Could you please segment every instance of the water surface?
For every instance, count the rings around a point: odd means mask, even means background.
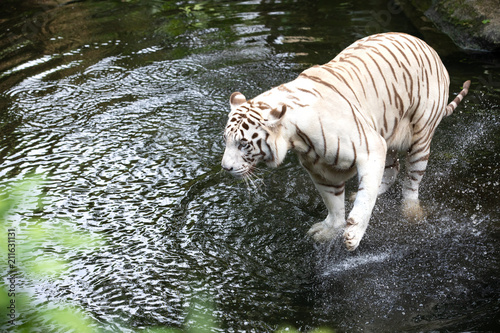
[[[286,324],[306,332],[317,327],[331,327],[341,332],[388,331],[461,331],[494,330],[499,323],[499,221],[500,77],[498,57],[457,50],[443,34],[422,35],[390,1],[210,1],[204,2],[142,1],[78,1],[65,4],[7,1],[2,3],[0,26],[0,195],[5,196],[14,182],[34,173],[44,177],[30,210],[17,212],[10,222],[20,234],[39,218],[47,228],[65,221],[75,230],[102,235],[107,240],[96,250],[60,253],[70,262],[66,276],[52,282],[21,286],[35,291],[38,304],[66,301],[82,307],[104,331],[131,332],[148,327],[184,327],[195,296],[211,300],[218,331],[273,331]],[[400,30],[433,41],[450,73],[452,96],[468,78],[474,82],[468,99],[438,127],[433,143],[430,163],[421,188],[421,199],[429,214],[425,220],[417,224],[404,220],[399,211],[401,181],[377,202],[367,233],[358,250],[349,254],[338,240],[326,245],[316,245],[305,235],[310,226],[326,217],[326,210],[311,181],[292,153],[277,170],[262,169],[255,187],[249,187],[221,172],[220,161],[224,149],[222,134],[229,110],[228,97],[237,90],[250,97],[296,77],[302,70],[314,64],[325,63],[352,42],[370,33]],[[35,314],[21,314],[19,321],[44,322]],[[47,239],[44,251],[58,253],[58,247]]]

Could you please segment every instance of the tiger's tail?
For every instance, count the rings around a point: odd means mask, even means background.
[[[463,89],[456,97],[452,102],[448,104],[445,111],[446,111],[446,116],[447,116],[451,115],[458,105],[468,93],[471,81],[467,79],[467,81],[463,83]]]

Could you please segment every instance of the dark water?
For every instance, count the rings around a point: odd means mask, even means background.
[[[103,235],[107,243],[82,253],[62,253],[70,263],[66,274],[59,280],[24,287],[34,290],[38,304],[66,301],[82,307],[105,331],[132,332],[147,327],[184,327],[195,296],[212,301],[215,320],[221,331],[273,331],[284,324],[305,331],[321,326],[348,332],[493,331],[499,327],[499,264],[500,106],[500,66],[496,55],[458,51],[443,34],[420,33],[401,11],[388,1],[183,1],[123,1],[79,1],[57,6],[56,2],[2,1],[0,12],[0,196],[10,191],[11,183],[33,173],[45,175],[37,193],[44,193],[29,212],[19,212],[11,222],[20,234],[39,216],[47,226],[64,222],[76,230]],[[421,198],[428,211],[427,219],[415,225],[399,215],[400,185],[379,200],[364,239],[356,253],[347,253],[338,241],[318,247],[306,235],[309,226],[325,217],[326,211],[313,185],[292,154],[279,169],[262,171],[255,187],[248,187],[223,173],[219,165],[224,147],[221,137],[228,111],[228,96],[237,89],[250,97],[293,78],[309,65],[327,62],[353,41],[370,33],[399,30],[424,38],[438,49],[451,75],[451,93],[457,93],[465,79],[473,80],[470,97],[453,115],[442,122],[434,138],[430,164],[421,188]],[[38,321],[36,316],[21,315],[19,321]],[[57,248],[49,238],[44,245],[57,253]]]

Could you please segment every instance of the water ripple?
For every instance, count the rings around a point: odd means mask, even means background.
[[[485,300],[487,316],[496,309],[494,288],[498,286],[495,247],[496,211],[494,169],[496,164],[498,118],[474,114],[446,120],[460,122],[436,134],[434,156],[422,190],[423,201],[428,204],[429,218],[421,225],[409,225],[398,212],[400,198],[392,192],[379,200],[361,249],[353,254],[345,252],[340,240],[316,247],[305,235],[309,226],[327,216],[320,198],[296,158],[290,155],[279,170],[260,172],[259,188],[250,188],[221,172],[220,161],[224,148],[221,134],[227,119],[228,97],[235,90],[243,91],[249,98],[281,83],[294,79],[304,65],[316,60],[310,57],[297,64],[296,53],[317,55],[324,62],[352,32],[351,24],[372,18],[369,10],[354,11],[354,19],[327,46],[329,35],[340,28],[318,15],[316,4],[298,2],[284,6],[278,2],[218,2],[212,12],[209,2],[194,10],[145,10],[113,24],[127,33],[108,33],[100,38],[86,36],[70,50],[49,51],[78,40],[56,35],[55,18],[42,33],[50,35],[45,56],[37,55],[1,74],[0,79],[14,83],[0,95],[7,114],[20,119],[0,137],[0,196],[13,187],[11,182],[31,173],[44,173],[43,181],[27,204],[29,212],[17,212],[11,219],[21,231],[39,216],[48,227],[64,222],[81,231],[101,234],[106,240],[98,248],[63,252],[51,239],[43,240],[34,256],[61,254],[70,263],[66,275],[60,281],[31,286],[40,292],[40,303],[63,299],[80,305],[108,331],[132,332],[149,326],[183,326],[194,296],[212,298],[223,331],[273,331],[288,322],[307,332],[318,326],[340,326],[343,330],[405,331],[419,319],[430,322],[429,331],[443,329],[441,319],[471,316],[459,308],[479,309],[471,304]],[[116,6],[111,2],[76,2],[71,6],[98,6]],[[98,10],[89,17],[93,24],[111,12]],[[149,2],[119,3],[133,11]],[[138,17],[148,24],[136,26],[131,18]],[[474,164],[481,153],[481,165]]]

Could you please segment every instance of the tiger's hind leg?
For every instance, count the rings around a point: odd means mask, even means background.
[[[430,140],[422,140],[425,136],[415,140],[415,141],[407,152],[406,163],[407,177],[403,186],[403,204],[402,209],[403,213],[408,219],[416,221],[420,220],[426,216],[420,204],[419,197],[419,186],[425,172],[430,154]],[[432,134],[425,137],[431,138]]]
[[[386,159],[385,168],[382,181],[378,192],[378,196],[384,193],[393,185],[400,170],[400,166],[398,156],[398,151],[393,149],[387,151]]]

